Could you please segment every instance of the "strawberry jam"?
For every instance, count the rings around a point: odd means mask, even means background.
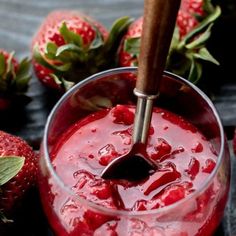
[[[156,219],[150,212],[150,217],[143,215],[139,217],[120,217],[117,213],[113,214],[101,212],[85,205],[77,196],[109,210],[109,212],[120,210],[127,212],[137,213],[150,211],[167,207],[189,196],[202,186],[215,167],[217,160],[217,154],[210,142],[199,132],[197,128],[181,117],[163,109],[155,108],[153,114],[146,151],[149,157],[157,163],[158,169],[146,178],[138,181],[128,181],[123,179],[105,180],[100,177],[102,170],[114,159],[128,152],[131,146],[131,140],[134,117],[134,106],[118,105],[111,109],[105,109],[90,115],[76,123],[65,132],[50,153],[52,164],[59,178],[75,193],[71,195],[55,183],[52,177],[44,184],[42,198],[44,206],[50,222],[57,235],[133,235],[158,235],[178,236],[210,235],[218,223],[220,216],[214,218],[215,206],[211,202],[215,200],[221,185],[216,181],[208,187],[207,192],[192,200],[191,204],[182,206],[178,209],[172,210],[168,216],[160,215]]]

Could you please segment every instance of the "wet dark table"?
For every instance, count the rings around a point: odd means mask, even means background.
[[[199,85],[211,98],[219,112],[221,118],[228,138],[231,151],[232,167],[232,177],[231,190],[227,207],[225,212],[225,216],[218,230],[215,235],[220,236],[236,236],[236,189],[234,188],[236,176],[236,158],[233,157],[232,148],[232,140],[233,130],[236,125],[236,76],[234,70],[236,66],[235,56],[236,54],[236,36],[231,31],[236,29],[236,5],[235,0],[225,0],[224,3],[217,1],[221,4],[223,12],[222,17],[214,27],[212,36],[208,46],[213,55],[220,61],[221,65],[220,67],[206,65],[204,72],[202,81]],[[0,0],[0,47],[10,51],[14,50],[19,58],[30,55],[29,47],[32,37],[44,17],[52,10],[65,8],[72,9],[78,9],[92,16],[109,28],[114,20],[121,16],[128,15],[136,18],[142,14],[143,0],[50,0]],[[33,76],[28,93],[32,100],[23,111],[16,108],[10,112],[0,114],[0,129],[1,129],[20,136],[27,140],[36,149],[38,149],[47,117],[52,107],[55,103],[55,96],[50,93]],[[25,208],[18,213],[16,223],[6,231],[0,231],[0,236],[10,236],[18,234],[24,236],[44,236],[51,235],[47,222],[40,206],[40,202],[37,191],[33,191],[29,197],[30,201],[26,200],[29,204],[25,204]]]

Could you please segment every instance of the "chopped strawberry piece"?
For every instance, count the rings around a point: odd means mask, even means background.
[[[200,165],[199,161],[195,158],[193,156],[193,159],[192,157],[188,166],[188,169],[186,171],[192,180],[193,179],[194,179],[199,172],[200,166]]]
[[[192,149],[191,149],[193,153],[199,153],[203,151],[203,145],[199,142],[198,141]]]
[[[127,130],[117,131],[116,131],[111,134],[115,135],[120,136],[123,142],[123,144],[128,145],[130,145],[132,141],[131,139],[132,131],[129,129],[125,129]]]
[[[202,169],[203,172],[207,173],[211,173],[215,167],[216,164],[214,160],[210,159],[208,159],[205,161],[205,165]]]
[[[95,201],[95,199],[97,204],[102,203],[102,205],[108,208],[116,208],[112,196],[112,187],[109,182],[102,179],[96,177],[87,171],[83,170],[81,170],[76,172],[76,174],[74,174],[74,177],[77,181],[78,182],[74,185],[73,190],[81,197],[83,197],[91,201]]]
[[[118,154],[115,149],[115,148],[112,144],[108,144],[106,145],[102,148],[100,149],[98,153],[100,158],[99,160],[99,164],[103,166],[107,166],[112,160],[118,156]]]
[[[105,236],[103,235],[110,236],[118,236],[118,233],[116,232],[117,224],[118,224],[117,221],[113,220],[108,222],[107,222],[99,227],[100,228],[97,228],[93,235],[100,236]]]
[[[132,210],[136,211],[134,210],[138,211],[142,211],[147,210],[147,202],[148,204],[147,200],[144,200],[142,199],[137,201],[132,209]]]
[[[171,145],[164,139],[162,138],[158,138],[156,145],[154,146],[155,152],[151,154],[151,158],[155,160],[156,160],[166,155],[171,153],[171,149],[172,149]]]
[[[94,230],[100,227],[107,222],[114,219],[114,217],[106,215],[100,214],[89,210],[84,213],[84,218],[90,229]]]
[[[114,118],[113,122],[117,124],[120,124],[129,125],[133,124],[134,120],[134,114],[127,106],[121,105],[117,105],[116,107],[112,109],[111,113]]]
[[[180,185],[174,185],[176,186],[171,186],[171,187],[166,189],[163,194],[162,193],[161,199],[165,205],[166,206],[170,205],[184,198],[186,194],[186,191],[184,187]]]

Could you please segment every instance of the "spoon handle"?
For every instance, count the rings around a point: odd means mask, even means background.
[[[177,15],[180,4],[180,0],[145,0],[144,5],[144,17],[143,30],[141,40],[141,51],[139,59],[138,77],[136,83],[136,87],[134,91],[135,94],[138,98],[135,114],[134,127],[132,138],[133,144],[140,143],[146,144],[152,115],[153,102],[158,94],[161,80],[166,61],[175,25]]]
[[[148,95],[157,95],[159,86],[161,80],[166,61],[175,25],[177,15],[180,4],[180,0],[145,0],[144,5],[144,15],[143,28],[141,40],[141,45],[139,61],[138,78],[136,84],[136,91],[143,94]]]

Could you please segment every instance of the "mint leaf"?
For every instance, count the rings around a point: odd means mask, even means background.
[[[12,156],[3,156],[1,157],[0,158],[0,186],[6,183],[15,176],[16,176],[23,166],[24,164],[25,159],[24,157]]]

